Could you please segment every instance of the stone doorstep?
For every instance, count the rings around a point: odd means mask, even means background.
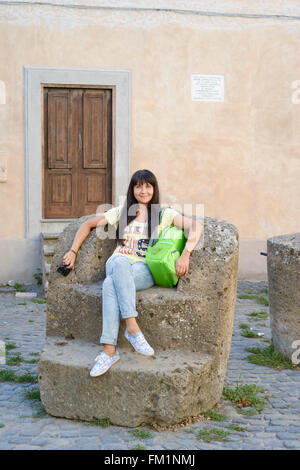
[[[31,298],[35,298],[37,297],[37,293],[35,292],[36,293],[30,292],[16,292],[15,295],[16,298],[25,298],[29,299]]]
[[[190,416],[194,416],[216,404],[221,399],[215,383],[221,381],[216,376],[218,372],[212,367],[213,357],[207,354],[176,351],[157,351],[153,357],[146,357],[119,347],[120,359],[105,375],[90,378],[89,371],[102,348],[98,345],[79,340],[68,340],[57,337],[47,337],[38,366],[39,383],[42,401],[47,412],[53,416],[84,420],[107,417],[112,424],[133,427],[154,422],[161,425],[177,423]]]
[[[42,232],[42,236],[43,240],[57,240],[59,237],[61,232],[51,233]]]

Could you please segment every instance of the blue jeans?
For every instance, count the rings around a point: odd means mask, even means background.
[[[121,318],[125,319],[138,316],[136,309],[136,291],[151,288],[154,284],[154,280],[150,270],[146,263],[139,261],[131,264],[126,255],[117,254],[119,255],[113,255],[106,261],[106,277],[103,282],[102,293],[102,334],[99,343],[106,344],[116,345],[117,343],[120,321]]]

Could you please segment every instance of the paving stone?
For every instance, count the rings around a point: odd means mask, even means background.
[[[71,440],[59,438],[54,438],[47,444],[43,446],[43,450],[61,449],[61,447],[65,446],[69,446],[73,445],[73,442]]]
[[[44,446],[50,443],[48,439],[36,438],[38,439],[32,439],[34,440],[30,441],[30,445],[37,446],[42,447],[40,446]]]
[[[100,443],[98,439],[91,438],[87,438],[81,438],[74,440],[74,443],[79,446],[82,447],[82,446],[86,446],[86,448],[90,448],[90,446],[99,446]]]
[[[300,449],[300,440],[286,440],[288,441],[284,441],[283,443],[286,448],[295,449]]]
[[[260,432],[255,434],[256,438],[264,440],[266,439],[268,440],[274,438],[274,433],[268,432]]]
[[[299,433],[299,438],[300,436],[300,425],[298,426],[291,425],[286,428],[287,432]]]
[[[80,432],[78,431],[65,431],[60,433],[60,437],[65,438],[79,437]]]
[[[270,425],[286,427],[285,426],[292,424],[292,420],[283,418],[281,419],[271,419],[270,424]]]
[[[101,436],[101,432],[97,429],[87,428],[86,429],[82,428],[80,430],[80,436]]]
[[[20,436],[16,437],[17,436],[13,437],[9,437],[8,440],[8,444],[21,444],[28,443],[29,439],[31,439],[27,437],[29,436]]]
[[[21,427],[18,433],[21,436],[28,436],[33,437],[39,435],[40,435],[40,429],[31,427],[27,429],[22,427]]]
[[[297,437],[295,433],[285,432],[278,432],[280,433],[276,433],[276,437],[281,440],[296,440]]]
[[[1,439],[0,441],[0,450],[11,450],[15,447],[12,444],[4,443],[1,442]]]
[[[275,436],[276,431],[277,432],[280,432],[284,430],[285,428],[283,426],[279,426],[271,425],[270,426],[266,426],[265,428],[265,432],[273,432]]]

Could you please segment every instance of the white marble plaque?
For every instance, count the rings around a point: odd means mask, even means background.
[[[220,102],[224,102],[224,75],[208,75],[192,74],[191,83],[191,89],[192,101],[199,101]]]

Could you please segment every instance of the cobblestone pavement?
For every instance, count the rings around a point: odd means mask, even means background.
[[[25,398],[25,392],[37,389],[38,384],[7,382],[0,382],[0,449],[83,449],[130,450],[139,445],[149,450],[242,449],[300,449],[300,416],[299,409],[300,387],[300,371],[286,369],[278,370],[249,363],[245,359],[249,354],[244,348],[255,346],[265,347],[269,344],[263,340],[270,339],[269,317],[266,321],[249,322],[249,312],[268,311],[268,308],[254,300],[241,299],[237,297],[231,349],[225,384],[233,388],[238,384],[255,384],[267,390],[270,397],[267,406],[260,412],[250,417],[239,413],[230,401],[222,399],[216,411],[227,417],[223,422],[203,418],[195,423],[171,430],[158,432],[150,428],[143,428],[151,432],[147,438],[134,437],[130,428],[114,426],[105,427],[88,425],[83,422],[57,418],[41,413],[41,401]],[[0,286],[0,340],[17,345],[16,349],[10,350],[6,359],[18,353],[27,361],[37,357],[31,353],[39,353],[43,346],[45,335],[46,304],[39,304],[27,299],[16,298],[14,288]],[[207,443],[197,438],[199,431],[212,428],[228,431],[230,441],[221,442],[213,441]],[[0,365],[0,373],[4,370],[14,371],[19,375],[26,371],[37,376],[37,364],[23,363],[16,366]],[[238,295],[252,289],[252,293],[258,293],[268,285],[263,282],[247,282],[238,282]],[[241,335],[240,323],[246,323],[265,335],[259,338],[248,338]],[[38,286],[26,286],[27,291],[37,291],[39,299],[44,295]],[[236,431],[229,428],[230,424],[244,427],[244,431]]]

